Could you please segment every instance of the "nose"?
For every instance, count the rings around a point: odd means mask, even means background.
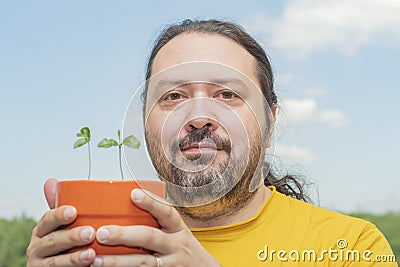
[[[186,113],[186,117],[187,121],[183,129],[188,133],[193,132],[191,131],[196,130],[207,128],[211,131],[215,131],[218,127],[218,122],[213,118],[217,118],[215,113],[218,107],[216,106],[214,100],[206,98],[201,95],[201,90],[197,91],[198,95],[192,101],[188,101],[184,108]]]
[[[197,129],[209,128],[210,131],[214,131],[215,130],[218,128],[217,122],[214,120],[210,118],[204,117],[197,117],[190,120],[190,121],[186,123],[184,127],[185,131],[189,133]]]

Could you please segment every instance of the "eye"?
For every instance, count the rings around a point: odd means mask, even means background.
[[[231,100],[237,97],[238,97],[234,92],[230,91],[225,91],[220,93],[216,96],[219,98],[226,100]]]
[[[182,94],[178,93],[174,92],[176,93],[171,93],[165,96],[164,99],[164,100],[168,100],[173,101],[182,99],[185,97]]]

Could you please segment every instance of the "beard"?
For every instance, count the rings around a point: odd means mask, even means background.
[[[249,135],[249,143],[250,147],[248,153],[242,153],[236,152],[235,145],[230,142],[229,138],[222,138],[211,132],[209,128],[195,129],[182,139],[172,141],[169,158],[162,149],[160,132],[146,130],[146,142],[152,162],[159,175],[160,179],[167,182],[167,196],[171,203],[184,215],[193,219],[204,221],[208,221],[225,215],[232,214],[247,204],[251,199],[256,191],[250,192],[249,187],[255,174],[261,177],[258,164],[263,152],[261,138],[259,133],[254,136]],[[205,153],[183,156],[180,151],[195,143],[212,144],[218,149],[219,153]]]

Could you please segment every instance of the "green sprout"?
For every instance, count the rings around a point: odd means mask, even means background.
[[[74,143],[74,149],[78,148],[86,144],[87,144],[88,148],[89,161],[88,180],[90,179],[91,171],[91,162],[90,143],[91,137],[90,130],[88,127],[84,127],[82,128],[81,128],[79,133],[76,134],[77,137],[81,137]]]
[[[140,143],[138,139],[133,135],[131,135],[127,137],[121,142],[121,134],[119,129],[118,132],[118,143],[117,141],[113,139],[109,139],[105,138],[100,141],[97,146],[101,148],[109,148],[114,146],[118,146],[119,152],[119,164],[121,175],[122,180],[124,180],[123,172],[122,167],[121,152],[123,144],[124,145],[130,148],[137,149],[140,147]]]

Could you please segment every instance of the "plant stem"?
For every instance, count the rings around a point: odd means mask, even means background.
[[[122,145],[123,145],[121,141],[121,136],[119,128],[117,132],[118,137],[118,141],[119,145],[118,144],[119,152],[119,164],[121,175],[122,180],[124,180],[123,172],[122,167],[121,152]]]
[[[122,167],[121,152],[122,144],[121,144],[118,146],[119,150],[119,163],[121,175],[122,180],[124,180],[123,172]]]
[[[91,170],[91,159],[90,146],[90,142],[87,143],[88,147],[88,153],[89,165],[88,176],[88,180],[90,180]]]

